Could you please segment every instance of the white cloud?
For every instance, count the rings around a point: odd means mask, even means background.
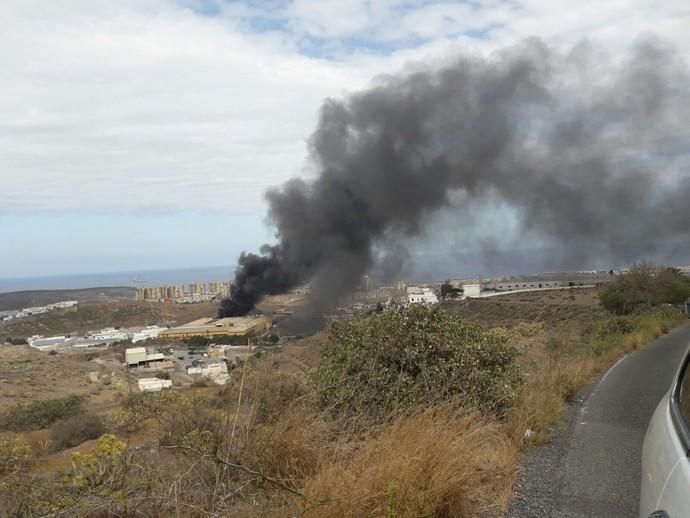
[[[303,171],[306,139],[313,129],[321,99],[365,86],[374,74],[396,70],[410,60],[443,59],[450,52],[468,48],[482,52],[537,34],[564,46],[589,37],[615,51],[626,46],[641,32],[655,32],[687,51],[689,10],[685,1],[654,2],[650,0],[558,2],[546,0],[481,1],[472,3],[407,1],[303,0],[280,4],[246,3],[221,4],[217,17],[204,12],[204,4],[166,0],[63,0],[55,2],[17,0],[1,3],[0,12],[0,212],[84,210],[177,210],[184,207],[220,210],[253,210],[261,206],[264,189]],[[320,50],[330,55],[330,60],[316,57]]]

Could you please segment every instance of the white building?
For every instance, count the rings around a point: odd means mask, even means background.
[[[91,339],[102,341],[121,341],[129,339],[128,333],[111,327],[109,328],[105,328],[97,332],[92,333],[90,336]]]
[[[55,349],[56,347],[64,345],[68,339],[66,336],[44,337],[40,335],[35,335],[27,338],[27,343],[32,347],[41,350],[46,350]]]
[[[186,369],[188,375],[198,375],[210,378],[215,383],[219,385],[224,385],[229,378],[227,367],[227,364],[223,361],[206,364],[195,367],[191,366]]]
[[[410,303],[419,303],[434,304],[439,302],[438,298],[432,289],[425,287],[407,286],[407,301]]]
[[[481,285],[478,283],[474,284],[463,284],[463,298],[472,297],[479,297],[481,292]]]
[[[27,316],[30,315],[35,315],[47,313],[49,310],[49,308],[44,306],[38,306],[40,307],[35,307],[23,308],[21,312],[22,314]]]
[[[172,380],[167,379],[151,378],[140,378],[138,381],[138,386],[140,391],[145,392],[160,392],[164,388],[172,388]]]
[[[164,328],[156,326],[149,326],[139,331],[132,333],[131,337],[132,343],[136,343],[138,342],[157,338],[159,334]]]
[[[47,305],[47,308],[52,309],[63,309],[76,306],[78,305],[78,301],[74,300],[70,301],[62,301]]]

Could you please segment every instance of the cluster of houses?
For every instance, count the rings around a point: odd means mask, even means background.
[[[15,319],[19,319],[42,314],[61,309],[65,309],[78,306],[78,301],[74,300],[70,300],[68,301],[63,301],[41,306],[29,307],[18,310],[6,311],[0,312],[0,321],[9,321]]]

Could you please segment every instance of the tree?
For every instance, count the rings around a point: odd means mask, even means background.
[[[444,300],[453,290],[453,287],[449,280],[446,280],[441,286],[441,296]]]
[[[456,288],[451,284],[450,280],[446,280],[441,286],[441,296],[443,299],[452,298],[457,298],[460,290]]]

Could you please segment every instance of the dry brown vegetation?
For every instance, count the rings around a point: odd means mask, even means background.
[[[87,354],[62,354],[50,355],[25,346],[0,346],[0,409],[19,402],[57,398],[72,394],[84,395],[93,394],[96,387],[106,392],[115,390],[115,387],[89,383],[88,372],[103,370],[103,366],[90,359]]]
[[[488,421],[477,413],[458,416],[456,409],[449,405],[426,409],[417,409],[409,414],[401,416],[374,433],[352,454],[331,462],[324,463],[314,478],[308,481],[305,488],[305,496],[321,504],[305,510],[305,516],[325,518],[375,516],[429,516],[445,518],[471,516],[481,514],[499,514],[507,500],[518,453],[497,423]]]
[[[683,321],[679,314],[667,310],[633,317],[609,317],[594,305],[597,296],[593,289],[509,295],[479,302],[446,304],[446,310],[468,317],[476,312],[485,331],[422,312],[408,323],[421,343],[438,344],[456,340],[490,344],[512,344],[518,351],[517,360],[496,350],[502,362],[518,361],[522,381],[500,407],[473,406],[460,394],[430,404],[427,391],[410,390],[418,375],[429,381],[428,371],[414,369],[394,377],[408,395],[383,413],[360,408],[334,413],[322,399],[332,388],[315,383],[315,372],[324,367],[324,345],[334,340],[355,345],[362,335],[382,342],[369,353],[376,361],[351,363],[347,356],[338,358],[352,367],[363,365],[373,378],[382,374],[375,362],[395,362],[399,356],[389,354],[385,329],[371,333],[365,325],[341,326],[339,333],[321,334],[252,359],[232,371],[230,383],[222,388],[191,388],[154,397],[138,396],[124,399],[124,408],[104,416],[109,435],[100,441],[88,441],[73,450],[35,460],[32,468],[20,441],[2,442],[19,473],[0,482],[0,510],[8,511],[23,505],[38,515],[58,506],[64,516],[129,516],[133,508],[147,516],[178,516],[435,517],[498,517],[510,498],[513,478],[521,452],[532,443],[547,440],[553,425],[569,400],[581,386],[623,354],[638,347]],[[379,390],[380,386],[359,376],[359,385],[340,383],[346,390]],[[453,329],[438,342],[433,321]],[[47,464],[64,472],[60,477],[48,476]],[[454,357],[439,349],[439,357],[443,363]],[[359,397],[363,404],[375,404],[377,398]],[[337,369],[328,372],[342,380]],[[40,479],[30,474],[40,469]],[[330,359],[329,369],[339,366]],[[405,330],[398,337],[404,344]]]
[[[580,330],[593,319],[605,317],[607,313],[599,304],[597,289],[591,288],[572,288],[574,289],[527,292],[501,295],[494,297],[471,299],[457,302],[453,301],[444,303],[445,309],[464,318],[477,322],[488,328],[500,326],[511,327],[525,322],[540,323],[549,328],[573,328]]]

